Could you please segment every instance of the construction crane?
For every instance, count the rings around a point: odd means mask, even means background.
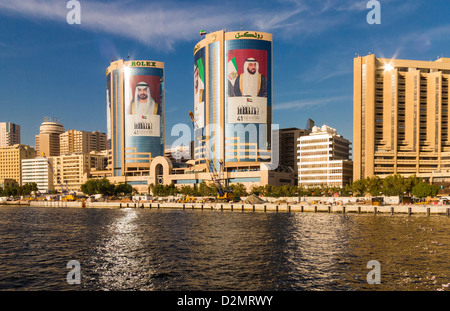
[[[219,160],[219,170],[217,170],[214,162],[209,155],[209,151],[207,147],[207,155],[206,160],[208,172],[210,173],[211,179],[218,192],[217,199],[220,202],[226,202],[233,201],[235,197],[233,193],[232,187],[225,188],[222,182],[224,180],[223,175],[223,163]],[[198,128],[196,123],[194,114],[190,110],[189,113],[193,125],[194,131]]]

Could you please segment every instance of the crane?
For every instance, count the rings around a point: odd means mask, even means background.
[[[219,201],[230,201],[234,200],[234,195],[231,187],[226,188],[222,185],[223,177],[223,163],[220,161],[219,163],[220,167],[218,172],[214,163],[209,155],[209,151],[207,147],[208,156],[207,154],[206,160],[208,172],[210,173],[211,179],[218,192],[217,199]],[[189,112],[190,117],[193,124],[194,132],[198,127],[196,123],[194,114],[190,110]]]

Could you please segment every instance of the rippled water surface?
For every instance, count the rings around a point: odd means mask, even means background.
[[[449,218],[445,216],[367,215],[312,213],[284,213],[135,209],[104,209],[48,208],[1,206],[0,211],[0,289],[5,290],[243,290],[390,290],[450,290]],[[69,270],[66,266],[70,260],[78,260],[81,266],[81,285],[69,285],[66,280]],[[368,285],[366,276],[370,270],[365,266],[372,259],[381,263],[381,284]]]

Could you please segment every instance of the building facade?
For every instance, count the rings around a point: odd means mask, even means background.
[[[91,176],[91,172],[98,170],[99,171],[105,170],[107,161],[106,153],[100,153],[93,152],[89,153],[80,153],[66,154],[51,158],[52,163],[53,181],[54,189],[60,191],[77,192],[81,190],[81,185],[85,183]]]
[[[107,136],[108,146],[111,151],[111,157],[109,161],[109,166],[113,178],[119,180],[124,176],[148,176],[151,160],[156,157],[164,155],[164,142],[165,138],[164,127],[164,63],[153,61],[127,61],[119,60],[112,63],[106,70],[107,118]]]
[[[398,173],[406,177],[414,174],[419,177],[430,178],[434,175],[450,178],[450,137],[448,97],[450,70],[450,58],[441,58],[435,61],[424,61],[376,58],[374,54],[361,57],[355,57],[354,62],[354,133],[353,146],[354,180],[375,175],[382,177]]]
[[[289,128],[279,129],[279,165],[288,167],[292,168],[294,172],[298,172],[298,138],[302,136],[309,135],[312,131],[307,129]],[[295,174],[295,184],[298,185],[298,174]]]
[[[42,193],[47,193],[54,190],[53,183],[53,176],[51,168],[51,158],[49,159],[42,157],[38,157],[31,159],[22,159],[22,184],[31,183],[36,183],[39,191]]]
[[[267,33],[243,31],[237,32],[227,32],[222,30],[207,34],[194,48],[194,151],[195,164],[197,169],[207,171],[212,164],[216,171],[229,172],[237,171],[241,168],[253,167],[257,171],[262,163],[271,163],[272,115],[272,35]]]
[[[22,186],[22,168],[21,161],[24,159],[30,159],[36,157],[36,151],[28,145],[17,144],[17,145],[6,147],[0,147],[0,180],[7,179],[13,179],[17,182],[19,186]]]
[[[20,125],[8,122],[0,122],[0,147],[3,147],[12,146],[16,144],[20,144]]]
[[[40,133],[35,136],[36,151],[39,156],[44,155],[47,157],[60,155],[60,135],[66,131],[63,126],[56,118],[45,117],[43,122],[40,127]]]
[[[99,152],[107,149],[107,141],[106,134],[96,131],[92,132],[72,130],[70,130],[60,135],[60,154],[79,153],[90,153],[91,151],[95,151]]]
[[[324,185],[342,187],[351,183],[353,175],[353,164],[350,159],[350,141],[337,134],[336,130],[325,125],[321,127],[314,126],[310,135],[298,137],[298,185],[306,187],[312,187]]]

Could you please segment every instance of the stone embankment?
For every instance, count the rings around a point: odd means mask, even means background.
[[[152,202],[132,202],[128,203],[114,202],[75,202],[53,201],[30,201],[30,206],[41,207],[64,207],[87,208],[138,208],[161,209],[205,210],[233,211],[272,212],[301,212],[324,213],[339,213],[343,214],[347,213],[360,214],[405,214],[410,215],[414,214],[431,215],[443,215],[450,216],[450,205],[385,205],[381,206],[352,204],[344,205],[333,205],[302,203],[304,202],[289,204],[270,204],[222,203],[176,203],[166,202],[162,203]]]

